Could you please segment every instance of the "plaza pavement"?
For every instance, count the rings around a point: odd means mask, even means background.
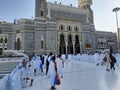
[[[77,60],[69,60],[67,61],[66,59],[65,64],[65,65],[63,77],[61,80],[61,85],[57,86],[56,85],[57,90],[120,90],[120,67],[116,66],[116,70],[115,71],[111,71],[109,72],[105,70],[105,66],[96,66],[95,63],[79,61]],[[43,74],[44,75],[36,76],[35,76],[33,85],[32,87],[28,87],[21,90],[50,90],[50,81],[48,77],[49,76],[47,76]]]

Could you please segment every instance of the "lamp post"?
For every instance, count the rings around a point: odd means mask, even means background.
[[[117,13],[116,14],[116,19],[117,31],[117,46],[119,52],[119,32],[118,19],[118,15],[117,14],[120,9],[119,7],[117,7],[113,9],[113,12]]]

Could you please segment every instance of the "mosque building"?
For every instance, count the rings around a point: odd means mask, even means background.
[[[72,4],[70,6],[66,5],[62,5],[62,3],[56,3],[58,2],[53,3],[49,2],[46,0],[35,0],[35,18],[30,19],[24,18],[17,20],[14,21],[14,23],[10,23],[2,22],[0,24],[0,31],[2,36],[4,34],[4,42],[6,38],[6,42],[3,43],[0,39],[1,45],[0,43],[1,47],[3,44],[4,48],[4,49],[11,50],[23,50],[24,53],[30,54],[51,53],[49,52],[64,54],[72,54],[83,53],[94,52],[99,49],[98,46],[98,40],[100,40],[97,36],[94,24],[93,12],[91,8],[92,2],[92,0],[78,0],[78,7],[73,7]],[[112,45],[116,45],[116,38],[114,38]],[[116,37],[116,34],[112,33],[113,37]],[[113,50],[117,50],[116,46]],[[0,48],[1,52],[2,52],[3,48]],[[109,47],[106,46],[104,49]],[[100,38],[100,33],[99,36]]]

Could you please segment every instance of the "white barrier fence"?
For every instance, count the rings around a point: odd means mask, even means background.
[[[2,78],[4,79],[0,79],[0,90],[22,90],[17,88],[22,87],[20,85],[22,84],[18,83],[22,81],[18,80],[18,78],[19,80],[21,75],[20,74],[20,69],[15,68],[10,74],[8,74],[4,77]],[[9,62],[11,66],[12,64],[13,63],[18,62],[24,57],[7,57],[9,58],[6,57],[4,58],[0,58],[0,63],[3,64],[7,65],[5,64],[9,65]]]
[[[15,68],[9,75],[6,75],[2,80],[1,78],[0,85],[0,90],[21,90],[21,69],[19,69]]]

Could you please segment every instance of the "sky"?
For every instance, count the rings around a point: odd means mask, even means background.
[[[113,8],[118,7],[120,7],[120,0],[93,0],[93,5],[91,6],[94,14],[94,19],[95,29],[101,31],[106,31],[117,32],[116,17],[116,16],[115,12],[112,12]],[[35,7],[35,0],[0,0],[0,21],[2,21],[13,22],[15,18],[16,19],[25,18],[30,18],[34,17]],[[71,4],[76,7],[78,6],[78,1],[76,0],[49,0],[47,1],[52,2],[54,3],[55,1],[59,2],[57,3],[62,2],[62,4],[66,5],[70,5]],[[118,15],[118,20],[119,26],[120,28],[120,10],[117,15]]]

